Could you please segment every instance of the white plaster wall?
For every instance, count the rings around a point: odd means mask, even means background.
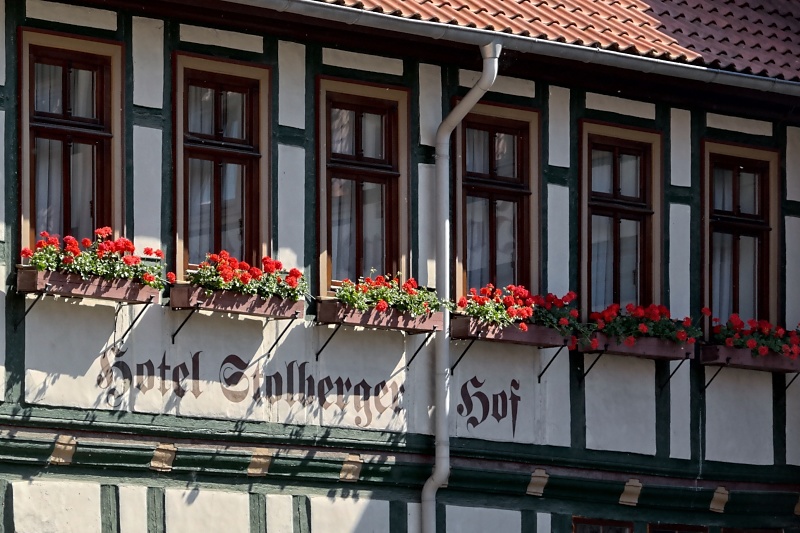
[[[419,98],[420,134],[420,143],[429,146],[435,146],[436,131],[443,118],[442,113],[442,98],[441,67],[424,63],[419,65],[419,76],[420,94]]]
[[[795,284],[794,280],[800,279],[800,218],[787,216],[785,219],[785,227],[786,279],[790,281],[790,287]],[[793,327],[800,322],[800,299],[790,296],[785,299],[786,303],[786,326]]]
[[[421,504],[415,503],[407,503],[407,533],[419,533],[421,530],[421,522],[422,518],[421,511]]]
[[[797,379],[786,391],[786,460],[787,464],[800,465],[800,379]],[[789,373],[786,377],[786,384],[795,376]]]
[[[118,487],[119,493],[119,511],[120,533],[147,533],[147,487],[143,486],[125,486],[123,485]]]
[[[134,191],[134,243],[139,254],[146,247],[157,249],[161,248],[161,202],[162,180],[162,131],[158,129],[133,126],[133,145],[134,155],[133,159]]]
[[[291,495],[277,495],[271,494],[266,496],[266,533],[293,533],[294,529],[293,512],[293,499]]]
[[[5,211],[5,202],[0,202],[0,241],[6,241]],[[5,146],[5,111],[0,111],[0,146]],[[0,185],[5,191],[5,151],[1,157],[0,155]]]
[[[787,127],[786,136],[787,136],[785,153],[786,155],[786,168],[787,198],[789,200],[796,201],[800,200],[800,128],[794,127]]]
[[[235,493],[204,489],[193,488],[184,490],[170,489],[165,490],[165,516],[166,530],[170,533],[196,533],[201,531],[235,533],[249,533],[249,498],[247,493]]]
[[[278,80],[279,84],[278,103],[278,122],[282,125],[301,129],[305,129],[305,94],[306,84],[305,73],[306,63],[305,56],[306,46],[295,42],[278,41]]]
[[[652,455],[656,452],[655,419],[655,365],[653,361],[631,357],[604,355],[585,379],[586,427],[586,445],[588,449],[620,451]],[[589,354],[585,356],[584,365],[587,370],[597,356]]]
[[[180,40],[186,42],[224,47],[232,49],[242,50],[257,53],[263,53],[264,49],[263,38],[264,37],[225,30],[182,24],[180,26]]]
[[[540,384],[536,378],[559,349],[541,349],[535,361],[535,373],[531,376],[526,377],[536,389],[534,411],[537,415],[534,426],[534,443],[558,446],[571,446],[571,412],[570,407],[569,356],[568,351],[562,350],[542,377]]]
[[[547,189],[547,236],[548,240],[547,251],[547,266],[548,270],[547,291],[561,295],[569,291],[569,247],[570,243],[569,224],[569,188],[560,185],[548,184]]]
[[[707,127],[744,133],[755,135],[768,136],[772,136],[772,124],[769,122],[716,114],[712,113],[708,113],[706,117],[707,123]]]
[[[537,403],[542,401],[535,377],[538,372],[539,357],[531,347],[508,344],[501,347],[489,342],[476,342],[456,367],[450,382],[450,416],[451,434],[460,437],[523,443],[533,443],[535,430],[548,423],[545,417],[547,413],[536,409]],[[451,357],[453,364],[470,341],[459,341],[452,344]],[[516,420],[514,414],[514,403],[516,399]]]
[[[724,368],[705,391],[706,405],[706,446],[705,459],[710,460],[759,465],[773,464],[773,446],[772,377],[770,373],[765,372]],[[706,367],[705,379],[707,383],[716,371],[716,367]]]
[[[304,254],[305,204],[305,148],[278,144],[278,190],[276,203],[278,226],[278,243],[277,258],[287,265],[297,265],[301,267],[305,264]]]
[[[520,511],[487,508],[467,507],[448,505],[446,509],[446,515],[447,531],[463,533],[485,533],[491,531],[507,533],[521,532],[521,515]]]
[[[76,6],[42,0],[27,0],[26,7],[26,17],[31,18],[81,26],[85,26],[108,30],[117,30],[117,16],[115,12],[106,10]]]
[[[490,90],[491,92],[514,95],[529,98],[535,98],[535,84],[533,81],[505,76],[497,76],[495,81]],[[473,87],[479,80],[481,76],[480,72],[468,70],[459,70],[459,84],[463,87]]]
[[[132,32],[133,81],[134,85],[133,102],[137,105],[155,108],[163,107],[164,74],[164,46],[163,42],[164,22],[160,20],[138,17],[133,17]]]
[[[552,530],[551,525],[551,515],[548,513],[537,513],[537,533],[551,533]]]
[[[691,220],[691,207],[683,204],[670,204],[669,211],[669,233],[670,237],[669,266],[669,275],[670,297],[669,304],[673,317],[680,318],[691,315],[690,302],[690,289],[691,285],[690,270],[690,247],[692,236],[690,224]]]
[[[671,110],[670,121],[670,180],[672,185],[689,187],[691,184],[691,111],[675,108]]]
[[[549,91],[548,114],[548,125],[549,145],[548,162],[551,166],[570,167],[570,89],[550,85]]]
[[[323,48],[323,52],[322,59],[324,64],[344,68],[402,76],[403,72],[403,61],[399,59],[351,52],[342,50],[327,48]]]
[[[429,229],[435,226],[436,210],[435,193],[436,184],[435,175],[435,164],[418,164],[418,170],[418,242],[419,254],[417,259],[418,271],[418,282],[424,286],[435,286],[436,282],[435,273],[436,264],[435,260],[436,238],[436,232]]]
[[[363,533],[384,532],[389,531],[389,501],[368,499],[364,497],[354,498],[328,497],[310,497],[311,517],[311,532]]]
[[[691,394],[690,377],[690,362],[684,362],[671,379],[669,383],[670,391],[670,458],[691,459],[691,407],[690,398]],[[670,361],[670,372],[674,372],[680,361]]]
[[[40,533],[44,532],[75,533],[101,533],[101,508],[100,485],[80,482],[56,482],[33,480],[23,480],[12,483],[14,528],[15,533]]]
[[[638,117],[653,120],[655,119],[655,104],[632,100],[606,95],[588,92],[586,95],[586,108],[610,112],[618,114]]]
[[[6,381],[5,377],[6,371],[5,363],[6,359],[6,350],[2,349],[0,355],[0,399],[5,398],[5,393]],[[0,287],[0,317],[6,317],[6,301],[7,287],[4,282]],[[6,328],[0,328],[0,346],[5,347],[6,345]],[[0,280],[5,280],[7,275],[7,267],[4,265],[0,265]]]
[[[5,24],[5,1],[0,4],[0,85],[5,85],[6,73],[6,60],[5,43],[6,39]],[[5,146],[4,142],[2,146]]]

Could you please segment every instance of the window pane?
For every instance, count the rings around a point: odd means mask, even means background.
[[[333,178],[331,182],[331,250],[332,280],[356,279],[356,265],[355,261],[356,247],[355,185],[352,181]]]
[[[70,74],[71,81],[70,96],[71,112],[72,116],[92,119],[97,118],[95,100],[96,91],[95,87],[96,81],[96,73],[90,70],[76,69],[71,69]]]
[[[609,151],[599,150],[592,150],[592,173],[591,177],[592,191],[608,194],[613,194],[613,153]]]
[[[713,182],[714,200],[714,209],[728,211],[733,211],[733,174],[732,170],[723,168],[714,168],[713,174],[714,184]]]
[[[189,86],[188,119],[188,130],[193,133],[197,133],[209,135],[213,135],[213,125],[214,93],[213,89],[203,87]]]
[[[223,136],[227,138],[241,139],[245,139],[246,123],[245,94],[237,92],[226,91],[222,93],[222,122]]]
[[[614,263],[613,250],[613,219],[603,216],[593,215],[591,231],[592,239],[592,255],[591,264],[592,276],[591,280],[592,286],[592,310],[602,310],[613,302],[613,267]]]
[[[355,111],[333,108],[331,110],[331,149],[332,153],[351,155],[355,155]]]
[[[94,217],[92,201],[94,196],[96,149],[94,145],[72,143],[70,182],[71,206],[71,223],[70,234],[78,238],[91,237],[94,227]]]
[[[619,274],[620,278],[620,303],[623,307],[629,303],[638,304],[639,287],[638,283],[639,273],[639,241],[640,225],[639,221],[629,220],[624,219],[620,221],[620,259],[619,264],[620,270]]]
[[[55,234],[63,235],[62,227],[63,221],[63,196],[62,192],[63,176],[63,142],[55,140],[37,138],[35,142],[35,183],[36,229],[37,236],[42,230]]]
[[[497,175],[501,177],[516,178],[517,174],[516,163],[516,136],[502,133],[498,133],[495,138],[495,162]]]
[[[517,277],[516,268],[516,247],[517,237],[516,233],[517,223],[517,203],[508,201],[496,201],[496,208],[496,259],[496,286],[504,286],[515,283]]]
[[[725,321],[732,311],[732,290],[733,236],[729,234],[713,233],[712,238],[712,263],[711,267],[712,285],[712,309],[718,317]]]
[[[489,266],[490,256],[490,218],[489,214],[490,204],[488,199],[468,196],[466,210],[467,238],[466,252],[467,272],[467,280],[468,286],[477,288],[482,287],[490,281],[490,270]]]
[[[620,191],[623,196],[634,197],[638,198],[640,195],[640,157],[636,155],[626,154],[621,154],[619,163],[620,167]]]
[[[377,273],[385,273],[385,236],[384,189],[383,185],[372,183],[364,183],[362,187],[363,245],[364,255],[362,275],[367,276],[372,275],[373,270]]]
[[[751,318],[758,318],[756,315],[756,302],[758,297],[757,290],[757,279],[758,275],[757,266],[757,259],[758,239],[754,237],[742,236],[739,240],[739,307],[738,312],[743,320],[747,320]]]
[[[222,165],[221,186],[220,227],[221,237],[221,248],[226,250],[234,257],[243,259],[243,225],[244,221],[243,198],[242,192],[245,170],[242,165],[226,163]]]
[[[758,214],[758,204],[757,200],[759,192],[757,186],[757,174],[746,172],[740,172],[739,178],[740,180],[740,185],[739,200],[741,212],[747,214]]]
[[[35,111],[58,114],[63,113],[62,98],[62,67],[49,64],[35,63],[35,88],[34,103]]]
[[[482,174],[489,174],[490,170],[489,165],[489,133],[486,131],[467,128],[466,133],[466,158],[467,172]]]
[[[364,157],[378,159],[384,159],[384,119],[383,115],[368,113],[364,113],[362,117],[362,149]]]
[[[213,162],[205,160],[189,159],[189,175],[188,179],[189,195],[188,235],[189,257],[189,263],[198,264],[204,260],[207,252],[215,252],[213,244]]]

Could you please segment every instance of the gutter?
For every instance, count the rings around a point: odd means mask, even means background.
[[[476,84],[441,123],[436,134],[435,168],[436,186],[436,287],[441,299],[450,301],[450,252],[450,193],[451,187],[450,170],[450,138],[453,131],[494,83],[497,77],[502,46],[496,42],[481,46],[483,61],[482,75]],[[422,533],[436,533],[436,494],[439,488],[446,485],[450,473],[449,412],[450,378],[450,348],[449,341],[450,315],[448,309],[443,309],[443,328],[435,337],[434,415],[435,459],[433,473],[424,485],[422,493]]]
[[[577,45],[474,28],[411,19],[344,6],[331,4],[321,0],[227,0],[228,2],[358,26],[383,29],[389,31],[450,42],[481,46],[494,42],[505,48],[521,52],[571,60],[659,75],[792,96],[800,96],[800,82],[795,82],[686,64]]]

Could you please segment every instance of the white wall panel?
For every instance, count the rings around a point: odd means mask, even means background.
[[[773,129],[770,122],[748,119],[737,117],[708,113],[707,116],[707,127],[712,128],[733,131],[755,135],[768,136],[772,136]]]
[[[146,247],[161,248],[161,202],[162,180],[162,130],[138,126],[133,126],[133,145],[134,155],[133,159],[134,191],[134,243],[139,254]]]
[[[117,14],[111,11],[93,8],[81,7],[43,0],[27,0],[26,7],[26,17],[31,18],[81,26],[91,27],[108,30],[117,30]]]
[[[482,533],[491,532],[516,533],[521,532],[521,512],[514,510],[505,510],[488,508],[466,507],[447,505],[446,510],[447,531],[462,533]]]
[[[800,298],[793,297],[791,289],[800,278],[800,218],[787,216],[785,219],[785,237],[786,269],[786,278],[790,292],[785,300],[786,304],[786,326],[792,328],[800,322]]]
[[[530,80],[515,78],[504,76],[498,76],[490,89],[490,92],[513,95],[528,98],[535,98],[535,83]],[[472,88],[479,80],[481,76],[480,72],[468,70],[459,70],[459,84],[463,87],[467,87]]]
[[[278,196],[274,205],[277,210],[278,230],[278,249],[277,258],[290,268],[294,266],[301,268],[305,263],[304,254],[305,232],[304,218],[305,202],[305,148],[278,144]]]
[[[270,494],[266,496],[266,533],[293,533],[294,529],[293,506],[293,499],[291,495],[276,495]]]
[[[681,459],[691,459],[691,403],[690,366],[689,362],[685,362],[675,373],[669,382],[670,392],[670,457]],[[670,361],[670,372],[674,372],[680,361]]]
[[[551,515],[548,513],[537,513],[537,533],[551,533],[552,529],[551,522]]]
[[[164,22],[160,20],[138,17],[133,17],[132,31],[133,83],[134,87],[133,100],[135,105],[157,108],[162,108],[163,104],[164,78],[164,53]]]
[[[548,163],[553,166],[570,167],[570,129],[571,125],[570,118],[570,89],[550,85],[549,91],[548,116],[548,126],[549,144]]]
[[[302,44],[284,41],[278,41],[278,76],[279,80],[278,109],[278,116],[279,124],[300,129],[305,129],[305,97],[306,81],[305,74],[306,62],[305,57],[306,47]]]
[[[376,72],[398,76],[402,76],[403,72],[403,61],[399,59],[351,52],[347,51],[328,48],[323,48],[323,63],[327,65],[372,72]]]
[[[236,493],[205,489],[192,488],[183,490],[169,489],[165,490],[165,514],[166,532],[171,533],[197,533],[202,531],[213,532],[238,533],[249,533],[249,497],[247,493]]]
[[[120,533],[147,533],[147,487],[143,486],[119,486],[119,511]]]
[[[691,229],[691,207],[683,204],[670,204],[669,223],[670,248],[669,253],[669,278],[670,294],[669,307],[673,316],[679,318],[691,315],[690,302],[690,289],[691,285],[690,268],[690,252],[692,236]]]
[[[787,464],[800,465],[800,385],[800,379],[797,379],[786,391],[786,460]],[[787,374],[785,379],[787,384],[795,376],[792,374]]]
[[[435,146],[435,139],[437,130],[443,118],[442,107],[442,98],[441,67],[433,65],[423,64],[419,64],[419,76],[420,94],[419,98],[420,120],[420,143],[429,146]]]
[[[417,261],[419,275],[418,282],[423,286],[435,286],[436,282],[435,275],[436,232],[429,229],[435,227],[436,210],[435,193],[436,186],[435,177],[435,165],[429,164],[418,164],[418,171],[418,251],[419,249]]]
[[[355,498],[331,497],[310,497],[311,515],[311,532],[362,533],[389,532],[389,502],[381,500],[372,500],[365,497]]]
[[[800,128],[794,127],[787,127],[786,133],[787,137],[785,151],[786,159],[787,200],[800,201]]]
[[[561,296],[569,290],[569,275],[570,243],[569,222],[570,218],[569,205],[569,188],[560,185],[548,184],[547,189],[547,268],[548,274],[547,291]]]
[[[247,34],[225,30],[182,24],[180,26],[180,40],[186,42],[223,47],[232,49],[241,50],[257,53],[263,53],[264,49],[263,37],[256,35]]]
[[[691,157],[692,153],[691,134],[691,114],[689,111],[680,109],[672,109],[670,119],[670,181],[672,185],[689,187],[691,184]]]
[[[653,120],[655,119],[655,105],[651,103],[638,101],[590,92],[586,94],[586,108],[610,112],[618,114],[638,117]]]
[[[15,533],[40,533],[47,532],[70,533],[101,533],[101,500],[99,484],[65,481],[54,482],[35,480],[23,480],[12,483],[14,529]]]

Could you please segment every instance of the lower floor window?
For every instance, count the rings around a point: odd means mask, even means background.
[[[632,525],[628,523],[605,521],[598,520],[594,521],[575,519],[574,528],[575,533],[632,533],[633,529]]]
[[[519,202],[491,197],[481,197],[468,195],[466,199],[466,252],[467,282],[469,287],[482,287],[495,279],[495,286],[504,286],[515,283],[518,278],[517,267],[517,252],[519,213]]]
[[[591,214],[591,299],[593,311],[602,310],[612,303],[617,302],[624,306],[630,303],[639,304],[641,269],[641,255],[640,248],[642,230],[640,221],[618,215]]]

